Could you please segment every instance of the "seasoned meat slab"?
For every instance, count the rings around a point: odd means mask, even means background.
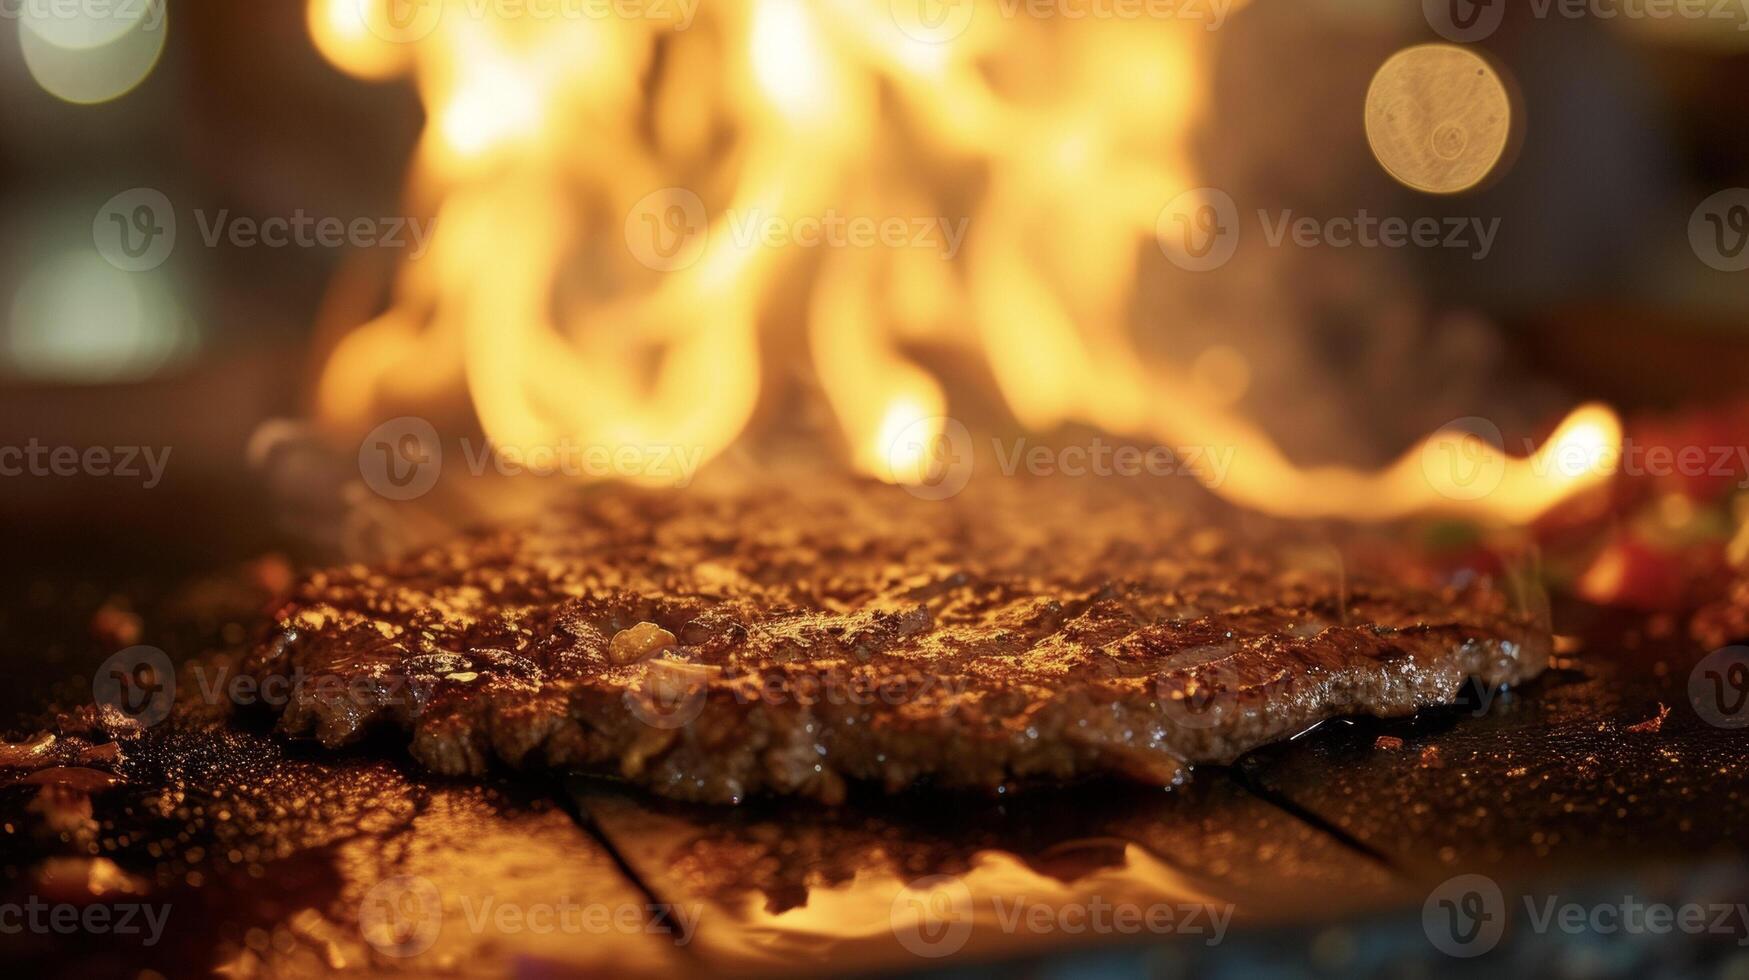
[[[1451,699],[1468,677],[1498,686],[1536,675],[1547,663],[1548,633],[1485,577],[1456,588],[1412,588],[1399,574],[1375,581],[1342,564],[1337,551],[1284,527],[1258,529],[1210,504],[1007,479],[934,502],[885,485],[837,483],[730,493],[600,490],[524,526],[483,531],[389,564],[321,570],[301,582],[250,659],[250,672],[284,692],[281,728],[337,747],[385,724],[409,732],[413,757],[442,774],[478,774],[491,765],[571,767],[618,775],[676,799],[730,802],[765,793],[842,800],[847,780],[1004,790],[1012,784],[1110,774],[1170,786],[1194,763],[1221,763],[1340,714],[1398,716]]]

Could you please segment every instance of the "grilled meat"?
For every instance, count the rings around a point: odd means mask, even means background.
[[[1548,632],[1486,580],[1443,591],[1368,578],[1281,526],[1256,534],[1214,507],[1120,493],[998,482],[937,503],[873,483],[731,494],[601,491],[522,527],[482,531],[390,564],[321,570],[302,581],[249,661],[255,676],[285,692],[281,728],[337,747],[382,724],[407,730],[414,758],[442,774],[480,774],[495,760],[521,767],[571,767],[620,775],[669,797],[727,803],[763,793],[840,800],[847,780],[999,789],[1018,782],[1111,774],[1168,786],[1195,763],[1221,763],[1338,715],[1398,716],[1450,700],[1468,677],[1499,686],[1537,674],[1547,661]]]

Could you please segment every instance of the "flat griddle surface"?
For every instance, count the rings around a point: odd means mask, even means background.
[[[122,936],[0,936],[11,961],[55,975],[152,969],[174,977],[229,966],[235,975],[301,975],[327,971],[667,975],[678,969],[755,973],[917,970],[944,965],[903,945],[891,925],[908,884],[946,874],[966,884],[977,910],[995,896],[1058,909],[1109,903],[1232,906],[1233,922],[1217,947],[1203,934],[1166,935],[1005,926],[979,911],[962,953],[977,960],[1219,973],[1228,964],[1284,964],[1327,975],[1557,967],[1572,953],[1554,937],[1513,930],[1501,949],[1474,962],[1444,958],[1424,938],[1421,910],[1432,889],[1458,873],[1486,873],[1506,889],[1576,897],[1625,887],[1650,896],[1742,899],[1744,736],[1705,725],[1686,703],[1690,670],[1704,653],[1643,618],[1558,609],[1556,628],[1581,637],[1561,667],[1523,689],[1410,720],[1341,722],[1251,755],[1231,769],[1200,768],[1189,786],[1166,792],[1096,783],[993,799],[921,792],[894,799],[860,791],[840,809],[793,801],[724,808],[667,803],[612,782],[574,778],[492,778],[482,786],[421,775],[394,744],[368,744],[338,756],[272,737],[266,713],[220,711],[155,727],[131,753],[129,783],[93,795],[89,834],[48,827],[35,783],[0,787],[8,831],[0,840],[7,889],[14,900],[100,871],[142,892],[102,898],[169,903],[166,937],[150,949]],[[179,659],[229,647],[247,613],[241,600],[222,615],[224,579],[133,564],[106,578],[79,569],[36,568],[7,588],[6,641],[13,649],[54,652],[27,664],[6,697],[19,710],[76,692],[109,649],[83,636],[93,610],[119,591]],[[387,879],[429,881],[444,908],[431,948],[412,958],[389,955],[364,942],[358,917]],[[1611,944],[1611,961],[1668,973],[1739,953],[1736,936],[1710,936],[1699,950],[1679,936],[1641,936]],[[565,902],[631,916],[637,927],[541,933],[516,915]],[[1672,709],[1660,732],[1627,732],[1662,706]],[[1377,748],[1379,735],[1402,738],[1402,748]]]

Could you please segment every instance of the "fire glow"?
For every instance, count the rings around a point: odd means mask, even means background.
[[[317,47],[335,66],[365,80],[411,75],[429,119],[411,168],[410,207],[437,215],[430,255],[399,267],[388,311],[343,335],[325,366],[316,396],[323,421],[348,433],[366,430],[384,409],[464,389],[486,434],[500,445],[693,445],[714,458],[743,436],[774,373],[766,346],[806,348],[809,368],[841,430],[851,467],[892,483],[924,480],[952,407],[945,383],[905,354],[913,344],[962,353],[983,367],[1016,421],[1036,433],[1075,423],[1166,445],[1233,446],[1233,465],[1215,490],[1238,504],[1279,515],[1382,519],[1441,511],[1518,524],[1609,478],[1607,471],[1560,461],[1605,454],[1622,436],[1615,414],[1596,404],[1576,409],[1537,452],[1521,459],[1465,434],[1439,433],[1380,471],[1300,466],[1190,373],[1145,361],[1122,328],[1137,285],[1137,248],[1152,247],[1162,204],[1198,184],[1185,148],[1202,106],[1206,33],[1195,23],[1082,22],[1054,27],[1016,17],[972,16],[950,38],[923,33],[885,0],[753,0],[694,9],[695,17],[532,18],[464,2],[422,4],[410,21],[390,19],[398,0],[310,0],[309,26]],[[794,224],[826,214],[965,222],[965,242],[952,261],[926,248],[804,248],[791,238],[731,234],[736,215]],[[978,173],[973,194],[937,175]],[[1059,66],[1048,80],[1024,71],[1029,59]],[[1464,465],[1450,469],[1429,463],[1443,451]]]

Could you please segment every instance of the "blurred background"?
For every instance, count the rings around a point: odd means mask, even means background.
[[[1749,183],[1749,24],[1736,4],[1688,17],[1575,16],[1482,4],[1483,28],[1459,46],[1484,56],[1512,94],[1513,145],[1479,185],[1445,196],[1411,189],[1380,165],[1364,125],[1369,83],[1388,57],[1413,45],[1454,40],[1433,3],[1284,0],[1173,5],[1170,16],[1069,16],[1079,5],[822,0],[520,5],[316,0],[262,4],[148,0],[10,0],[2,30],[0,444],[174,447],[155,493],[118,479],[0,479],[8,514],[17,524],[97,535],[94,505],[196,522],[223,513],[255,528],[284,516],[286,495],[336,496],[362,433],[407,413],[509,443],[688,444],[715,458],[771,432],[806,432],[833,463],[899,481],[907,464],[884,451],[897,431],[947,415],[979,432],[1097,430],[1178,442],[1266,438],[1292,465],[1382,466],[1452,419],[1485,417],[1516,447],[1589,399],[1626,413],[1718,404],[1740,386],[1749,289],[1698,255],[1690,231],[1704,200]],[[1257,213],[1324,219],[1358,214],[1499,222],[1491,249],[1270,247]],[[794,218],[828,212],[966,229],[956,251],[747,242],[747,216]],[[1216,187],[1235,201],[1245,237],[1220,269],[1186,270],[1157,236],[1169,200],[1195,187]],[[633,226],[691,214],[711,232],[673,260],[639,253]],[[258,234],[275,220],[350,229],[336,241],[270,244]],[[335,450],[285,478],[269,458],[306,442]],[[432,232],[418,258],[408,243],[421,222]]]

